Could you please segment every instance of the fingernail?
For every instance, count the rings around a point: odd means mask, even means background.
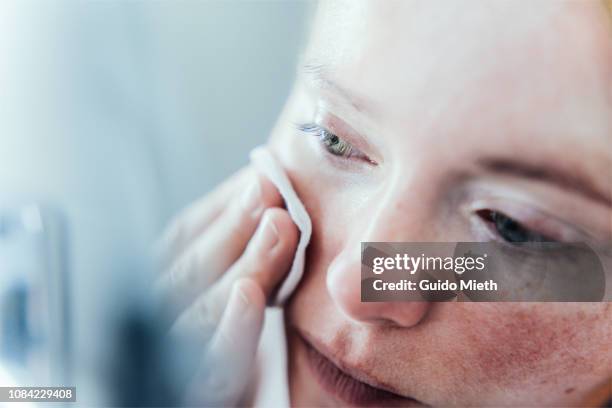
[[[261,197],[262,195],[261,190],[261,186],[258,177],[247,187],[242,196],[241,202],[244,209],[250,213],[251,215],[256,216],[263,207]]]
[[[273,248],[277,243],[279,238],[278,231],[276,226],[269,215],[265,214],[258,228],[254,238],[254,242],[257,249],[262,250],[268,250]]]
[[[251,301],[242,282],[235,282],[233,288],[233,292],[231,296],[234,298],[232,302],[232,313],[235,317],[232,321],[237,321],[240,319],[246,319],[246,321],[252,318],[251,314],[257,312],[254,309],[255,305]]]
[[[241,313],[243,313],[247,311],[250,303],[247,295],[244,290],[239,283],[240,282],[236,282],[234,285],[233,289],[235,293],[234,294],[238,300],[235,302],[236,306]]]

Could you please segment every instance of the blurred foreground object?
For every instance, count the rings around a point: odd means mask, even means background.
[[[68,315],[69,296],[66,255],[66,242],[67,236],[62,216],[57,212],[34,203],[10,207],[0,207],[0,360],[18,384],[63,384],[69,380],[69,347],[70,331]]]

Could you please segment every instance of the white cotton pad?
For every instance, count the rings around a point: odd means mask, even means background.
[[[262,146],[254,149],[250,154],[251,161],[255,168],[268,178],[278,189],[285,202],[289,214],[300,231],[300,236],[295,255],[290,271],[281,285],[273,302],[274,305],[282,305],[296,288],[303,274],[305,257],[305,250],[309,243],[312,231],[311,220],[304,206],[298,197],[281,165],[267,148]]]

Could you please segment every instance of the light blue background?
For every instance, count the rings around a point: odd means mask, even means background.
[[[66,215],[69,229],[69,264],[73,289],[74,347],[83,356],[104,345],[98,329],[112,300],[142,284],[130,277],[141,262],[141,257],[171,215],[247,162],[247,151],[266,140],[291,86],[299,51],[304,42],[310,3],[293,1],[4,1],[0,2],[0,197],[2,206],[35,200],[53,204]]]

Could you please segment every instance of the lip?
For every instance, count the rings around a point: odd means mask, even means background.
[[[333,353],[322,343],[305,333],[297,332],[299,338],[304,345],[309,366],[320,386],[331,395],[345,404],[362,407],[381,406],[422,407],[426,405],[410,397],[402,396],[389,387],[379,382],[362,372],[333,357]]]

